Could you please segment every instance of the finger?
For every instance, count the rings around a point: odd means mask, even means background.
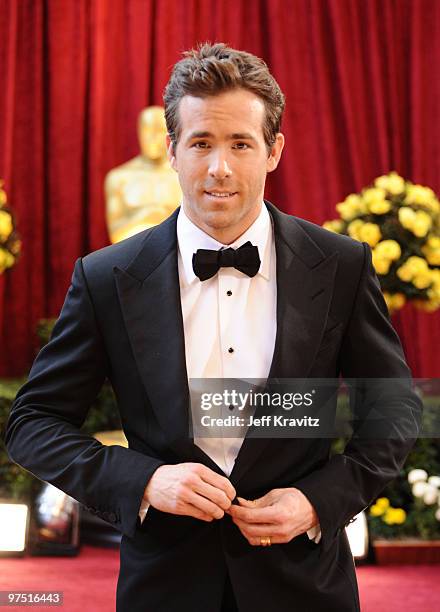
[[[260,538],[246,538],[251,545],[254,546],[261,546],[261,542]]]
[[[235,489],[229,480],[225,477],[215,472],[209,468],[201,464],[198,472],[203,481],[223,491],[231,501],[235,498],[236,494]]]
[[[194,491],[188,490],[183,501],[191,504],[197,508],[204,513],[216,519],[221,519],[224,515],[224,510],[216,504],[205,498]]]
[[[249,537],[251,538],[247,538],[248,542],[253,546],[257,546],[263,548],[268,548],[271,546],[269,545],[263,545],[261,542],[261,537],[256,538],[254,537]],[[271,544],[278,544],[284,543],[286,542],[279,538],[274,536],[274,537],[270,536]],[[262,536],[264,537],[268,537],[267,534],[266,536]]]
[[[207,483],[201,480],[196,484],[194,485],[193,490],[214,503],[225,511],[228,510],[231,505],[231,501],[224,491]]]
[[[282,532],[278,530],[276,525],[272,524],[252,524],[246,523],[237,519],[234,519],[234,523],[238,526],[241,531],[245,533],[247,537],[267,537],[267,533],[273,534],[275,536],[282,536]]]
[[[237,496],[237,500],[239,503],[241,505],[245,507],[256,507],[256,500],[248,500],[244,498],[240,497]]]
[[[261,508],[253,507],[243,507],[233,504],[230,509],[230,513],[232,517],[237,518],[248,523],[275,523],[279,521],[279,509],[274,506],[269,506]]]
[[[242,506],[251,508],[264,507],[271,505],[268,501],[266,494],[265,496],[251,500],[247,500],[247,499],[241,497],[237,497],[237,499]]]
[[[195,506],[189,503],[183,503],[178,513],[178,514],[188,516],[208,522],[212,522],[214,520],[212,516],[202,511]]]

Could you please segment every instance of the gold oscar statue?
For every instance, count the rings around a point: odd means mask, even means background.
[[[168,163],[165,138],[167,132],[163,107],[151,106],[141,111],[138,121],[138,136],[141,150],[141,154],[110,171],[105,178],[106,218],[110,238],[112,243],[118,242],[152,226],[159,224],[172,213],[181,201],[181,192],[177,175]]]

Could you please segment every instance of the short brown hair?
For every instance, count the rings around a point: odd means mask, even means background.
[[[263,128],[264,139],[269,150],[274,144],[276,135],[280,130],[281,120],[285,102],[284,96],[278,84],[270,72],[265,62],[260,58],[247,52],[232,49],[223,43],[210,44],[205,42],[196,49],[184,52],[183,59],[176,63],[164,92],[165,117],[168,133],[175,148],[180,135],[180,127],[178,110],[180,101],[186,94],[202,98],[219,94],[225,91],[241,88],[249,91],[260,97],[264,103],[266,112]]]

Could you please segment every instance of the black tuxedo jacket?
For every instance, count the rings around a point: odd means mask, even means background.
[[[295,486],[303,491],[318,512],[323,540],[317,545],[303,533],[286,544],[258,547],[250,546],[228,515],[212,524],[151,509],[142,525],[137,516],[145,486],[158,465],[199,461],[221,474],[221,469],[188,437],[189,399],[177,265],[176,212],[162,224],[76,261],[71,284],[50,342],[42,349],[14,403],[6,430],[6,445],[12,460],[74,497],[122,532],[120,572],[117,593],[117,609],[121,612],[219,612],[226,572],[230,575],[240,612],[257,612],[261,610],[346,612],[360,609],[354,566],[344,528],[354,515],[366,507],[399,472],[416,435],[421,413],[420,402],[408,385],[397,383],[384,404],[394,409],[396,436],[386,440],[353,437],[342,454],[329,459],[330,439],[245,439],[230,478],[239,495],[252,500],[276,487]],[[410,376],[397,335],[389,322],[388,315],[372,265],[369,247],[284,213],[267,203],[274,225],[277,260],[277,333],[271,378],[381,377],[406,379]],[[106,376],[113,384],[129,448],[105,446],[78,431]],[[361,421],[375,403],[368,399],[353,407]]]

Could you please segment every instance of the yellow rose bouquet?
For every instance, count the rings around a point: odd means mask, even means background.
[[[0,275],[7,269],[12,267],[17,261],[21,248],[21,243],[15,228],[14,218],[11,210],[8,206],[6,193],[3,189],[3,181],[0,181]]]
[[[335,206],[341,218],[325,222],[322,227],[334,232],[347,235],[354,239],[368,243],[372,250],[372,261],[379,278],[388,308],[392,312],[402,308],[406,302],[410,301],[419,308],[431,312],[440,307],[440,203],[432,189],[405,180],[394,171],[386,175],[376,178],[373,184],[365,188],[358,194],[351,194],[342,202]]]

